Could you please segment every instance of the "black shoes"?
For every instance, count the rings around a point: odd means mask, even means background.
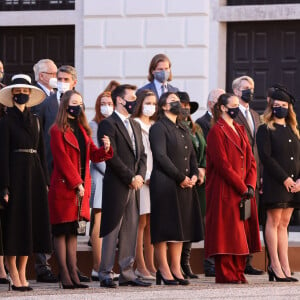
[[[264,274],[264,271],[262,270],[256,269],[250,265],[247,265],[245,269],[244,273],[248,275],[260,275]]]
[[[193,273],[189,264],[181,264],[181,267],[184,274],[182,275],[185,275],[186,278],[194,279],[198,278],[198,275],[197,275]]]
[[[119,286],[133,286],[144,287],[148,287],[152,285],[150,282],[146,282],[141,280],[137,278],[135,279],[130,281],[122,282],[119,283]]]
[[[204,270],[205,276],[206,277],[215,277],[215,271],[214,267],[210,267],[210,268]]]
[[[117,284],[113,281],[114,280],[110,278],[106,278],[106,279],[100,281],[100,285],[101,287],[112,288],[116,288],[117,286]]]
[[[161,270],[157,270],[156,275],[156,283],[157,285],[161,285],[161,281],[164,281],[162,282],[166,285],[178,285],[178,281],[176,280],[168,280],[163,277],[160,271]]]
[[[0,284],[9,284],[9,280],[6,278],[0,278]]]
[[[78,277],[81,283],[82,282],[90,282],[91,281],[89,277],[82,274],[78,271],[77,270]]]
[[[56,283],[60,281],[58,279],[50,270],[45,273],[37,275],[36,281],[38,282],[49,283]]]
[[[290,277],[278,277],[275,273],[271,267],[272,266],[268,266],[268,269],[267,269],[269,277],[269,281],[274,281],[275,278],[275,281],[280,282],[289,282],[293,281],[288,278]]]
[[[172,275],[174,278],[179,284],[180,285],[189,285],[190,284],[189,280],[185,279],[177,278],[172,272]]]

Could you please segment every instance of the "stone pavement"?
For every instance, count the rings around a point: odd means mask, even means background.
[[[274,300],[281,299],[300,299],[300,283],[283,283],[269,282],[267,274],[260,276],[247,276],[249,284],[241,284],[237,285],[231,284],[214,284],[214,278],[207,278],[201,275],[199,279],[192,280],[190,286],[180,286],[172,287],[163,285],[161,286],[154,285],[149,288],[125,287],[120,287],[112,290],[99,287],[99,283],[91,281],[89,289],[65,290],[59,289],[58,284],[49,284],[37,283],[31,280],[30,285],[35,289],[31,292],[22,293],[13,291],[7,291],[7,286],[0,284],[0,299],[43,300],[61,299],[66,300],[79,300],[92,299],[90,300],[114,299],[118,300],[125,299],[139,299],[143,300],[148,299],[157,299],[161,300],[166,299],[235,299],[252,299],[250,300],[262,299],[266,300],[270,299]],[[300,272],[293,275],[300,280]]]

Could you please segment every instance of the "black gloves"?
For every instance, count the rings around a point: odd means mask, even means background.
[[[247,192],[246,192],[241,196],[245,199],[253,198],[254,196],[254,189],[250,186],[249,185],[247,186],[248,188]]]

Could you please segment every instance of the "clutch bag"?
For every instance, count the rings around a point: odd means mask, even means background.
[[[251,217],[251,199],[242,199],[239,205],[240,211],[240,220],[246,220]]]

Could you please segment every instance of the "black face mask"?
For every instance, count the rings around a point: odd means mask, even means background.
[[[169,103],[170,107],[169,112],[170,112],[175,115],[179,115],[181,111],[181,106],[180,101],[174,101],[176,102],[171,102]]]
[[[247,103],[251,102],[253,99],[253,94],[251,90],[252,89],[246,89],[248,90],[243,90],[242,93],[241,99]]]
[[[81,112],[81,106],[79,105],[73,106],[69,105],[67,109],[67,112],[72,116],[77,119],[79,116]]]
[[[239,110],[239,107],[233,108],[225,107],[228,109],[227,114],[233,119],[235,119],[238,114]]]
[[[137,102],[135,101],[137,100],[133,101],[127,101],[126,99],[122,99],[127,102],[126,103],[124,106],[129,114],[132,114],[133,113]]]
[[[13,95],[13,99],[16,103],[20,104],[24,104],[28,102],[29,98],[29,94],[24,94],[21,93]]]
[[[280,106],[278,107],[273,107],[273,112],[274,116],[278,118],[278,119],[282,119],[287,117],[288,115],[288,108],[285,108]]]
[[[184,119],[185,118],[186,118],[190,116],[190,108],[181,108],[181,113]]]

